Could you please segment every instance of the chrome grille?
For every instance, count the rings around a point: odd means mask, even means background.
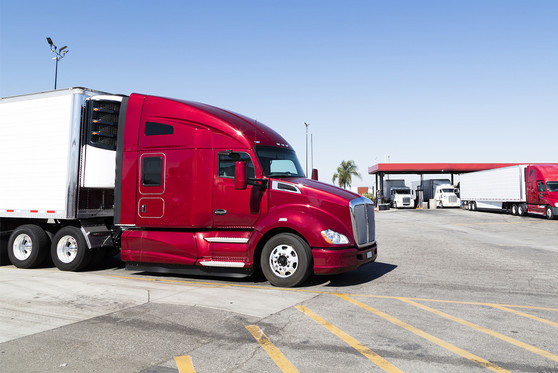
[[[449,196],[448,197],[448,202],[451,203],[457,203],[457,197],[455,195],[451,195]]]
[[[403,204],[405,205],[409,205],[410,203],[410,197],[403,197]]]
[[[374,208],[373,202],[366,198],[361,197],[352,200],[350,203],[351,216],[354,236],[356,243],[359,248],[375,242],[375,231]]]

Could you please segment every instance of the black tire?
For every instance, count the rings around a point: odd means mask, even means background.
[[[59,269],[65,271],[78,271],[86,267],[91,261],[94,251],[89,249],[81,231],[78,227],[68,226],[59,230],[54,237],[51,246],[51,255],[54,265]]]
[[[549,206],[547,206],[546,209],[546,217],[550,220],[554,220],[555,218],[555,214],[553,212],[552,208]]]
[[[8,255],[10,260],[13,265],[19,268],[32,268],[41,265],[44,261],[48,254],[48,249],[50,241],[46,233],[41,227],[34,225],[23,225],[19,227],[11,234],[8,245]]]
[[[527,210],[525,205],[524,204],[520,204],[518,207],[518,215],[521,216],[526,216],[527,214]]]
[[[515,216],[519,215],[518,214],[518,205],[516,204],[512,204],[511,209],[511,214]]]
[[[312,256],[310,247],[304,240],[295,234],[287,233],[281,233],[271,238],[265,245],[261,254],[261,268],[264,275],[269,282],[274,286],[287,287],[294,287],[299,285],[308,279],[312,272]]]

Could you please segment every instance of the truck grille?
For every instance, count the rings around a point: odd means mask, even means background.
[[[449,196],[448,197],[448,202],[451,203],[457,203],[457,197],[455,195],[451,195]]]
[[[410,203],[410,197],[403,197],[403,204],[405,205],[409,205]]]
[[[374,204],[369,199],[362,197],[351,200],[349,205],[350,205],[351,218],[353,227],[353,232],[356,243],[359,248],[363,247],[375,242],[375,231],[374,208]]]

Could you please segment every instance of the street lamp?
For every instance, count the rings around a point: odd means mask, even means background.
[[[310,124],[309,124],[305,122],[304,123],[306,127],[306,145],[305,149],[306,157],[305,156],[306,164],[306,177],[308,177],[308,128]]]
[[[58,88],[57,87],[57,79],[58,61],[64,57],[69,51],[66,46],[63,47],[59,49],[58,50],[56,45],[55,45],[50,37],[46,38],[50,46],[53,53],[55,53],[55,57],[52,58],[56,60],[55,76],[54,89]]]

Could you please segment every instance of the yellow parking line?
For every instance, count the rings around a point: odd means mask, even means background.
[[[177,366],[179,373],[195,373],[195,371],[192,360],[190,356],[176,356],[178,357],[174,357],[175,362]]]
[[[507,307],[495,304],[491,304],[490,306],[494,308],[519,315],[523,317],[538,321],[556,327],[558,327],[558,323],[545,319],[532,315],[519,311],[508,308]]]
[[[246,328],[258,342],[261,346],[273,360],[277,366],[281,369],[282,372],[299,372],[290,362],[280,351],[269,339],[258,326],[254,325],[247,325]]]
[[[508,372],[507,370],[496,365],[491,362],[451,344],[436,337],[385,313],[345,295],[341,294],[336,294],[341,298],[358,306],[374,314],[383,318],[388,321],[405,329],[433,343],[465,358],[495,372]]]
[[[489,329],[473,323],[448,314],[443,312],[418,303],[406,298],[398,298],[402,301],[445,318],[466,326],[514,345],[554,361],[558,361],[558,356],[549,352],[520,341]]]
[[[368,348],[346,333],[336,327],[304,306],[296,306],[297,309],[302,312],[327,329],[359,352],[385,371],[388,372],[402,372],[401,370]]]

